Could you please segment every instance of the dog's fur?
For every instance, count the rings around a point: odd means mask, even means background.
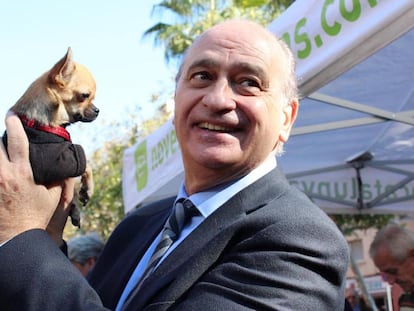
[[[33,82],[22,96],[11,109],[15,113],[20,117],[26,126],[28,120],[37,129],[41,131],[45,128],[60,129],[64,131],[67,126],[78,121],[85,122],[90,122],[96,119],[100,110],[92,103],[94,99],[96,90],[96,84],[92,75],[85,66],[74,62],[72,56],[72,50],[68,48],[66,55],[53,66],[53,68],[45,73]],[[79,194],[79,199],[83,204],[87,203],[93,192],[93,180],[91,168],[87,164],[85,170],[82,174],[81,181],[81,188]],[[74,199],[72,218],[72,224],[79,226],[78,219],[79,212]],[[80,149],[83,153],[83,149],[80,146],[76,145]],[[49,163],[46,165],[53,165],[53,163]],[[71,175],[67,177],[75,177]]]

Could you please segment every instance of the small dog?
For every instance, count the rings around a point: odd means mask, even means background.
[[[30,142],[30,160],[33,171],[34,178],[37,183],[46,185],[51,182],[62,180],[69,177],[81,176],[81,187],[79,193],[79,201],[85,205],[89,200],[93,192],[93,182],[92,171],[87,164],[85,155],[81,146],[72,144],[69,134],[65,128],[69,125],[76,122],[91,122],[97,118],[99,110],[92,102],[95,96],[96,84],[92,75],[85,66],[73,61],[71,48],[69,47],[65,56],[54,65],[52,69],[45,73],[33,82],[22,96],[11,109],[15,113],[20,117]],[[77,194],[72,204],[71,220],[73,225],[80,227],[79,210],[75,202]],[[7,143],[6,132],[2,142]]]

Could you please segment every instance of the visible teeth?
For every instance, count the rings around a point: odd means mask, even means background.
[[[199,127],[204,128],[209,130],[220,131],[229,131],[230,129],[226,127],[221,126],[212,124],[207,122],[203,122],[199,124]]]

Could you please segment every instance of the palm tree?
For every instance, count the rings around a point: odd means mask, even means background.
[[[259,0],[236,0],[232,1],[214,0],[164,0],[153,7],[152,14],[157,13],[157,14],[168,13],[168,22],[159,22],[154,25],[145,31],[143,37],[154,36],[154,42],[155,46],[164,46],[165,50],[165,59],[168,64],[173,59],[179,61],[185,51],[191,44],[193,40],[205,30],[223,20],[239,17],[257,21],[263,25],[267,25],[295,0],[275,0],[271,1]]]

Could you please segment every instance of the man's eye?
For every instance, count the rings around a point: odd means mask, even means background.
[[[213,79],[212,75],[207,72],[203,71],[204,72],[197,72],[191,75],[189,80],[192,86],[197,88],[201,88],[205,87],[209,85]]]
[[[255,80],[250,79],[246,79],[240,82],[241,86],[246,87],[255,87],[260,88],[260,84]]]
[[[259,95],[262,91],[262,87],[260,81],[256,79],[248,78],[243,78],[236,80],[233,84],[238,93],[245,96],[255,96]]]
[[[206,72],[198,72],[192,75],[192,79],[199,80],[206,80],[210,79],[210,75]]]

